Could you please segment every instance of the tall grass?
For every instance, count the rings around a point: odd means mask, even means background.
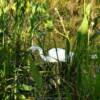
[[[100,95],[99,91],[100,87],[99,85],[100,81],[100,39],[99,16],[100,9],[98,0],[93,0],[94,5],[91,12],[88,15],[88,26],[86,26],[86,22],[82,27],[82,20],[84,20],[83,15],[85,15],[84,9],[86,9],[83,0],[64,0],[60,1],[56,0],[32,0],[34,1],[26,0],[19,0],[21,1],[14,0],[8,1],[0,0],[0,96],[1,100],[14,100],[12,99],[19,100],[26,100],[41,99],[41,100],[48,99],[54,99],[63,100],[61,99],[70,100],[76,100],[80,99],[85,100],[91,99],[92,100],[96,100],[100,99]],[[75,56],[71,62],[69,58],[66,63],[62,63],[58,61],[58,63],[51,63],[43,62],[37,52],[32,54],[27,52],[27,50],[33,43],[43,48],[44,54],[48,54],[48,50],[53,47],[58,47],[66,49],[66,56],[71,51],[75,52]],[[98,59],[91,59],[91,54],[97,54]],[[91,2],[91,0],[84,2],[87,4]],[[94,25],[92,28],[91,23],[94,20]],[[86,28],[85,36],[83,31]],[[86,12],[89,13],[89,8]],[[88,32],[90,29],[90,33]]]

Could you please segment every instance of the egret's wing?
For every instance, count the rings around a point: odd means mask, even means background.
[[[48,56],[52,58],[53,59],[55,59],[59,61],[65,62],[65,50],[60,48],[52,48],[54,49],[50,49],[48,53]]]

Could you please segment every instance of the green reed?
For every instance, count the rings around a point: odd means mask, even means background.
[[[52,1],[50,4],[50,1],[43,0],[43,2],[38,0],[38,1],[23,0],[17,1],[18,0],[11,1],[7,1],[1,0],[0,3],[0,98],[5,100],[14,99],[28,99],[30,100],[34,98],[40,98],[44,100],[47,97],[56,98],[60,100],[63,98],[70,100],[75,99],[80,99],[84,100],[86,99],[97,100],[100,98],[99,94],[100,72],[100,43],[99,38],[100,29],[98,33],[97,28],[98,30],[99,17],[97,21],[95,27],[93,27],[91,34],[88,34],[88,29],[89,31],[91,21],[97,19],[91,19],[91,12],[97,11],[97,16],[99,16],[100,9],[95,7],[92,10],[90,5],[91,4],[87,5],[87,1],[83,4],[82,0],[71,1],[66,1],[64,0],[60,2]],[[47,54],[49,49],[53,47],[60,47],[66,49],[66,55],[68,55],[69,51],[74,51],[75,55],[72,61],[69,60],[65,63],[58,62],[53,64],[44,62],[39,58],[38,53],[31,54],[26,50],[33,44],[40,45],[38,46],[42,47],[45,55]],[[90,55],[96,53],[98,54],[98,59],[94,60],[90,59]],[[96,0],[97,5],[100,3]],[[72,6],[69,8],[70,3]],[[59,2],[61,4],[58,6]],[[93,31],[93,36],[91,35]],[[94,35],[94,34],[98,34],[99,35]],[[75,4],[78,6],[74,6]],[[59,81],[60,78],[60,83]]]

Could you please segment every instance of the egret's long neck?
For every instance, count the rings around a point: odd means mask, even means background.
[[[40,56],[44,61],[47,61],[47,57],[45,56],[44,55],[42,48],[38,47],[37,49],[38,49]]]

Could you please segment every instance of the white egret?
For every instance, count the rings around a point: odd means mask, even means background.
[[[31,46],[28,50],[28,51],[32,50],[30,51],[35,52],[37,49],[39,52],[39,56],[40,54],[41,59],[43,59],[43,61],[48,62],[59,62],[57,61],[62,62],[66,62],[65,58],[66,60],[65,53],[65,49],[59,48],[53,48],[48,51],[48,56],[44,56],[42,48],[38,46],[35,45]],[[72,59],[74,55],[74,53],[73,52],[69,52],[69,55],[67,56],[67,60],[68,58],[72,60]]]
[[[59,62],[66,62],[67,61],[67,59],[70,59],[71,62],[72,62],[74,56],[74,52],[71,52],[70,50],[69,55],[67,55],[67,57],[65,57],[66,54],[65,53],[65,49],[62,49],[62,48],[53,48],[48,51],[48,56],[44,56],[44,54],[42,48],[38,46],[34,45],[29,48],[27,51],[31,51],[34,52],[38,50],[39,51],[39,54],[42,60],[45,62],[58,62],[59,61]],[[93,54],[90,56],[91,59],[95,60],[95,59],[98,59],[98,57],[97,54]],[[66,59],[66,58],[68,58]],[[65,59],[66,59],[66,60]]]

